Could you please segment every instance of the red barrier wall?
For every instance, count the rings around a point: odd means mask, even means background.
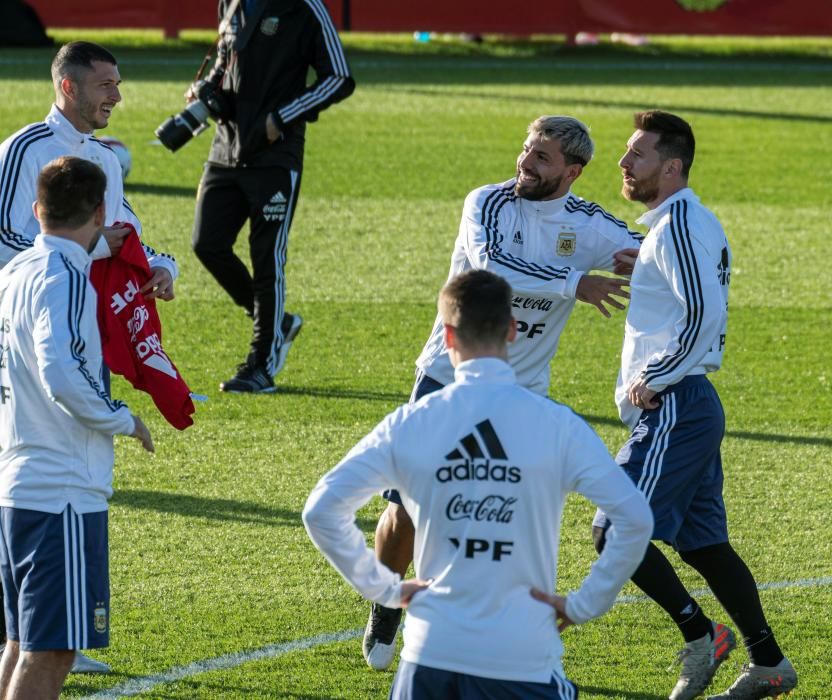
[[[498,33],[521,35],[544,33],[574,34],[578,31],[683,34],[784,35],[832,36],[832,11],[829,0],[546,0],[542,3],[523,2],[513,7],[493,0],[422,0],[418,2],[382,0],[325,0],[337,27],[343,28],[348,13],[350,29],[361,31],[406,31],[423,30],[451,32]],[[209,0],[28,0],[48,27],[161,27],[171,37],[184,28],[210,28],[216,26],[216,2]],[[699,11],[685,8],[712,8]]]

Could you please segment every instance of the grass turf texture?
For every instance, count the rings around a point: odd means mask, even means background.
[[[65,695],[77,697],[203,659],[363,626],[368,608],[325,563],[306,538],[299,515],[311,486],[371,427],[410,393],[413,364],[433,321],[435,295],[444,280],[463,198],[473,187],[509,178],[528,122],[543,113],[571,113],[591,125],[598,155],[573,189],[631,222],[642,209],[621,199],[617,160],[631,131],[631,112],[652,106],[676,111],[692,121],[699,145],[691,184],[727,227],[735,258],[725,368],[714,376],[727,411],[726,491],[733,541],[761,583],[832,575],[830,456],[832,440],[830,237],[832,118],[830,40],[655,39],[649,47],[570,48],[543,38],[514,43],[490,37],[480,46],[441,40],[419,45],[407,37],[350,35],[344,38],[359,86],[354,97],[328,111],[309,129],[303,188],[290,241],[287,306],[306,320],[273,396],[223,396],[216,387],[245,355],[250,324],[201,267],[189,249],[194,194],[210,137],[204,134],[174,155],[151,143],[155,126],[182,106],[182,95],[211,35],[193,31],[168,44],[151,32],[55,32],[58,41],[89,37],[111,47],[120,58],[124,99],[106,131],[129,144],[134,166],[125,192],[143,221],[147,242],[176,255],[182,270],[175,303],[161,305],[168,350],[195,391],[210,394],[189,431],[177,433],[158,416],[149,400],[116,379],[113,392],[146,419],[156,439],[157,455],[147,457],[132,440],[119,439],[111,516],[112,648],[94,655],[113,665],[113,676],[69,677]],[[565,634],[565,667],[586,700],[651,700],[666,697],[676,678],[667,669],[681,638],[655,604],[618,605],[606,617]],[[370,672],[354,639],[160,685],[144,696],[159,698],[384,698],[393,675]],[[626,437],[612,403],[624,315],[605,321],[595,310],[579,304],[565,332],[553,374],[553,396],[586,415],[614,453]],[[801,675],[795,700],[830,697],[832,588],[777,589],[761,593],[772,626]],[[4,135],[43,117],[52,98],[48,72],[51,50],[0,51],[0,127]],[[558,589],[565,591],[579,584],[595,556],[588,536],[592,507],[572,498],[565,513]],[[741,649],[718,673],[714,688],[729,686],[745,656]],[[376,499],[359,514],[359,523],[369,535],[383,503]],[[706,611],[726,620],[713,598],[701,598]],[[698,589],[703,581],[683,568],[685,582]],[[238,250],[247,258],[244,232]]]

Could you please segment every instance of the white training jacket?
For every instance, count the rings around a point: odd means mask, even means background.
[[[568,493],[576,490],[603,508],[614,523],[612,537],[580,587],[568,595],[567,614],[579,624],[606,612],[643,557],[653,528],[650,509],[641,493],[615,463],[594,431],[568,408],[520,387],[510,366],[496,357],[461,362],[452,384],[390,414],[316,485],[302,513],[309,535],[328,560],[361,595],[390,607],[400,607],[400,577],[379,563],[355,522],[355,512],[382,489],[397,489],[415,526],[414,564],[417,578],[434,579],[431,587],[413,597],[405,621],[403,659],[431,667],[496,679],[549,682],[553,673],[562,674],[562,648],[552,608],[531,598],[531,587],[551,592],[556,580],[561,513]]]
[[[532,201],[515,196],[513,179],[501,184],[486,185],[471,192],[466,199],[451,261],[449,279],[468,269],[486,269],[506,279],[513,289],[513,314],[518,323],[518,337],[509,347],[509,360],[521,385],[547,396],[550,377],[550,363],[556,352],[561,334],[575,303],[576,288],[582,275],[594,269],[612,271],[613,254],[621,249],[638,247],[643,237],[627,229],[626,224],[610,215],[598,205],[569,193],[558,200]],[[428,376],[444,385],[453,381],[453,369],[445,347],[441,317],[437,315],[433,330],[416,364]]]
[[[87,269],[92,259],[78,243],[44,233],[36,238],[32,247],[16,256],[0,273],[0,506],[28,509],[50,513],[61,513],[69,503],[78,514],[107,510],[107,499],[112,495],[113,434],[132,434],[136,426],[129,410],[122,402],[112,400],[101,384],[102,355],[96,313],[96,294],[88,280]]]
[[[616,391],[616,401],[622,421],[632,429],[642,412],[627,399],[627,389],[639,375],[646,380],[647,387],[658,392],[690,375],[709,373],[720,369],[726,340],[728,296],[732,255],[726,236],[718,220],[701,202],[690,188],[684,188],[638,219],[637,223],[647,225],[650,229],[641,248],[630,282],[631,297],[626,318],[621,364]]]
[[[33,241],[40,231],[40,224],[34,216],[32,205],[36,199],[37,177],[46,164],[61,156],[74,156],[94,162],[101,167],[107,177],[107,188],[105,194],[105,225],[109,226],[118,221],[132,224],[141,236],[141,224],[124,196],[122,174],[118,159],[113,150],[90,134],[79,132],[66,118],[54,104],[45,120],[27,126],[6,139],[0,146],[0,270],[18,253],[31,247]],[[178,275],[178,266],[172,256],[157,252],[145,244],[144,248],[150,267],[162,267],[168,270],[175,281]],[[110,256],[109,248],[103,236],[93,253],[94,259]]]

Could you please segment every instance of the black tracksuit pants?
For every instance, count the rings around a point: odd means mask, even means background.
[[[270,375],[274,375],[278,352],[283,342],[282,325],[285,301],[285,268],[288,236],[300,188],[301,172],[280,167],[247,168],[241,167],[231,168],[209,164],[205,166],[197,197],[192,244],[195,254],[235,302],[253,317],[253,333],[248,361],[265,369]],[[252,273],[234,252],[233,246],[247,219],[251,220],[249,242]]]

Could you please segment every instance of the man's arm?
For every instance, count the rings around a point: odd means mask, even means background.
[[[123,402],[113,400],[91,372],[84,330],[91,328],[97,333],[96,313],[94,295],[89,293],[88,281],[84,273],[66,264],[66,269],[46,279],[43,290],[33,299],[33,312],[35,316],[33,339],[41,383],[48,395],[66,412],[88,428],[110,435],[120,434],[133,435],[138,425]]]
[[[299,119],[309,122],[316,121],[320,112],[333,104],[346,98],[354,91],[355,83],[350,71],[338,34],[324,5],[320,0],[304,0],[307,10],[311,12],[316,22],[313,50],[312,67],[317,78],[304,92],[287,104],[281,105],[269,115],[279,134],[285,132],[286,125]]]
[[[537,293],[577,299],[596,306],[603,315],[610,316],[605,304],[621,309],[623,305],[616,301],[613,295],[624,298],[629,296],[622,288],[628,284],[627,280],[588,274],[570,267],[547,266],[530,262],[505,250],[504,245],[515,232],[507,229],[510,222],[504,212],[512,205],[513,180],[503,185],[477,189],[466,198],[460,228],[460,234],[464,241],[466,255],[473,268],[490,270],[507,280],[513,289],[531,294]]]
[[[355,522],[355,513],[375,495],[386,488],[396,488],[392,445],[395,433],[395,426],[403,409],[399,409],[386,418],[347,455],[338,465],[321,479],[308,498],[303,513],[303,520],[310,538],[331,564],[355,590],[365,597],[388,607],[403,607],[401,578],[378,561],[373,550],[367,547],[365,537]]]
[[[578,590],[567,594],[564,609],[565,615],[570,622],[583,623],[606,612],[613,604],[620,590],[642,561],[653,530],[653,517],[646,500],[622,469],[615,464],[605,446],[591,428],[579,418],[570,428],[568,448],[565,463],[569,465],[564,486],[581,494],[603,509],[614,524],[608,534],[607,545]]]
[[[49,132],[45,124],[29,129],[18,136],[7,141],[0,155],[0,269],[18,253],[32,246],[35,232],[39,228],[35,223],[32,205],[36,198],[35,185],[37,178],[36,165],[32,157],[27,157],[28,147],[38,139],[40,134]]]
[[[681,380],[699,365],[719,335],[725,312],[725,304],[714,262],[703,245],[686,231],[687,222],[682,216],[656,242],[656,262],[679,305],[680,311],[666,345],[651,357],[635,382],[656,393]],[[671,219],[675,216],[674,211],[686,202],[682,201],[672,205]]]

